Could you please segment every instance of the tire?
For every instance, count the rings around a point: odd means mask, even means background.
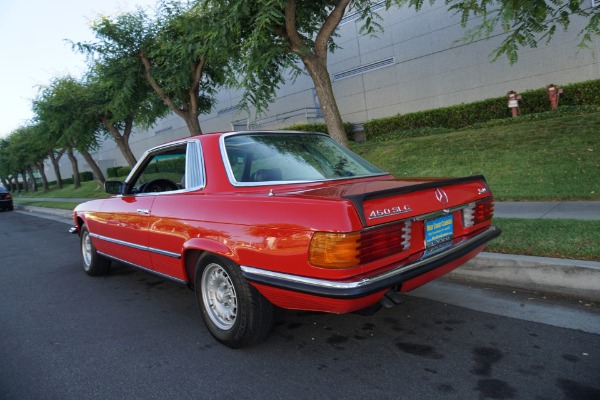
[[[257,343],[266,337],[272,327],[273,319],[273,305],[245,280],[238,265],[229,260],[213,255],[208,255],[198,259],[195,278],[195,291],[202,318],[208,330],[217,341],[231,348],[238,348]]]
[[[81,229],[80,240],[80,249],[82,254],[84,271],[91,276],[97,276],[106,274],[109,270],[111,261],[108,259],[98,254],[93,244],[87,227],[84,224]]]

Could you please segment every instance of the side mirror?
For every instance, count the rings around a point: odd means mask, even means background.
[[[123,195],[125,191],[126,186],[125,182],[119,181],[106,181],[104,185],[105,189],[106,192],[110,194],[119,194]]]

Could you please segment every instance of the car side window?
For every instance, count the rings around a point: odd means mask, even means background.
[[[151,153],[129,183],[130,191],[135,194],[174,191],[185,189],[185,175],[187,151],[187,143],[174,146],[170,146]]]

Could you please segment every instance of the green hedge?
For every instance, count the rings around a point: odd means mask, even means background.
[[[185,170],[185,158],[175,158],[177,159],[162,160],[158,162],[154,162],[147,166],[144,171],[146,173],[159,173],[164,172],[183,173]]]
[[[462,104],[454,106],[423,111],[379,119],[372,120],[364,124],[365,133],[367,140],[376,140],[381,136],[397,131],[412,130],[426,128],[440,128],[459,129],[464,127],[497,119],[509,118],[512,114],[507,105],[507,100],[505,96],[466,104]],[[577,106],[600,105],[600,80],[593,80],[559,87],[565,90],[559,101],[559,106]],[[546,87],[521,93],[520,111],[521,115],[525,115],[549,111],[550,105],[546,93]]]
[[[117,174],[116,177],[121,177],[126,176],[130,173],[131,169],[130,167],[118,167],[116,171]]]
[[[117,167],[113,167],[107,168],[107,172],[108,178],[115,178],[127,176],[130,173],[131,169],[130,167],[122,166],[115,166]]]
[[[109,178],[115,178],[119,176],[118,173],[118,169],[123,167],[119,166],[116,166],[118,167],[113,167],[107,168],[107,174]]]
[[[91,181],[94,180],[94,176],[92,172],[90,171],[79,172],[79,177],[81,182]]]

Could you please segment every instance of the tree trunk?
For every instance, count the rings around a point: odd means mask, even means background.
[[[7,181],[3,176],[1,179],[3,186],[10,190],[9,181]]]
[[[282,28],[282,38],[288,42],[289,50],[300,57],[315,84],[316,94],[319,99],[324,119],[330,136],[344,146],[348,148],[348,140],[345,133],[342,119],[333,93],[333,89],[327,68],[327,57],[330,39],[338,26],[351,0],[338,0],[329,15],[326,19],[314,40],[314,47],[310,48],[298,30],[297,23],[297,9],[298,5],[296,0],[286,0],[285,5],[285,24]]]
[[[30,178],[33,192],[37,192],[37,183],[34,176],[33,170],[31,166],[30,166],[28,167],[27,168],[27,173],[28,173]]]
[[[22,170],[20,171],[22,178],[24,190],[25,192],[29,192],[29,186],[27,180],[26,171],[24,170]]]
[[[317,58],[317,57],[311,54],[307,54],[301,58],[314,82],[316,91],[320,104],[324,119],[328,129],[329,134],[332,138],[345,147],[348,147],[348,140],[334,94],[332,85],[326,65],[322,65]]]
[[[126,121],[124,132],[125,133],[121,134],[116,126],[105,117],[102,122],[106,126],[117,145],[119,149],[128,163],[129,167],[133,168],[137,162],[136,158],[131,150],[129,143],[129,138],[133,124],[131,118]]]
[[[42,180],[43,188],[44,191],[48,191],[49,190],[49,186],[46,174],[45,175],[44,165],[43,161],[36,163],[36,166],[40,174]]]
[[[65,149],[62,149],[56,156],[53,149],[49,150],[49,154],[54,170],[56,177],[57,182],[57,186],[58,190],[63,188],[63,183],[60,171],[59,161],[60,157],[64,154]]]
[[[199,121],[198,116],[193,113],[188,112],[185,116],[184,121],[185,121],[191,136],[202,135],[202,132]]]
[[[201,80],[204,73],[204,69],[206,62],[203,56],[194,67],[192,73],[192,83],[189,89],[187,99],[179,99],[183,105],[180,108],[164,91],[164,90],[151,74],[151,65],[150,61],[142,51],[139,56],[144,66],[145,72],[145,77],[151,86],[164,102],[173,112],[184,120],[187,126],[191,136],[201,135],[202,131],[200,127],[198,108],[199,95],[198,91]]]
[[[17,192],[19,191],[18,186],[18,180],[15,176],[14,174],[13,174],[9,181],[11,185],[11,191],[13,192]]]
[[[78,188],[81,187],[80,179],[79,174],[78,163],[76,158],[73,153],[73,149],[70,147],[68,147],[66,152],[68,157],[71,162],[73,171],[73,176],[74,188]]]
[[[103,186],[105,182],[105,178],[101,170],[89,152],[85,150],[78,150],[83,157],[86,161],[91,169],[98,182]]]
[[[20,184],[19,179],[19,174],[17,171],[17,174],[15,176],[15,181],[17,188],[17,190],[20,194],[23,190],[24,192],[24,186],[22,182]]]

